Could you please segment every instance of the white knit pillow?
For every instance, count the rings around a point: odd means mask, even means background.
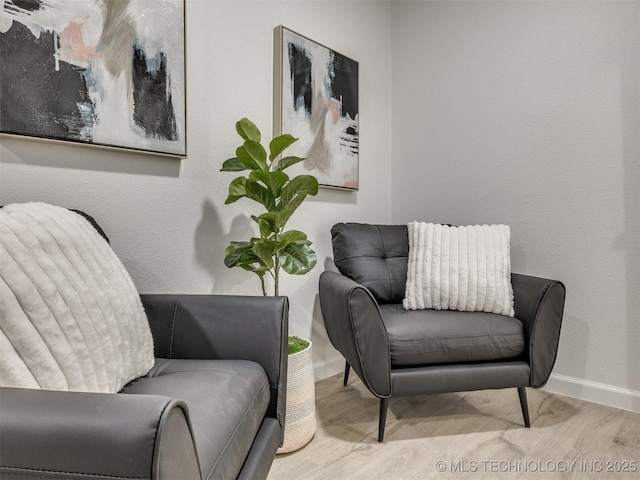
[[[147,373],[154,364],[153,341],[148,322],[137,291],[128,273],[106,241],[84,217],[67,209],[39,203],[10,204],[0,210],[0,386],[57,390],[116,393],[130,381]]]
[[[413,221],[408,224],[409,248],[408,273],[403,307],[408,310],[424,309],[490,312],[503,315],[514,316],[510,253],[510,228],[505,225],[483,225],[451,227],[445,225]]]

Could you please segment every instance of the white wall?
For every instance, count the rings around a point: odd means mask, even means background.
[[[188,158],[182,162],[139,155],[4,139],[0,140],[0,204],[30,201],[42,201],[85,210],[96,218],[111,238],[111,242],[141,292],[229,293],[261,295],[258,278],[239,269],[228,270],[223,263],[224,250],[230,239],[242,240],[251,234],[249,214],[258,213],[251,201],[242,200],[230,206],[223,205],[233,174],[218,172],[223,161],[233,155],[240,140],[235,131],[235,122],[245,115],[260,127],[265,138],[271,138],[272,118],[273,27],[282,24],[359,61],[361,130],[360,149],[360,191],[356,193],[324,189],[299,209],[289,225],[307,232],[318,255],[318,266],[307,276],[284,279],[281,291],[291,297],[291,332],[314,340],[314,361],[321,375],[335,360],[341,369],[339,357],[327,341],[316,297],[318,278],[331,254],[330,227],[338,221],[390,221],[390,111],[390,11],[388,2],[320,1],[291,2],[187,0]]]
[[[640,1],[560,1],[550,2],[460,1],[398,2],[392,6],[393,221],[400,223],[416,219],[458,224],[479,223],[505,223],[512,226],[513,271],[564,280],[568,293],[554,386],[578,396],[591,389],[627,396],[623,407],[640,410],[640,107]]]

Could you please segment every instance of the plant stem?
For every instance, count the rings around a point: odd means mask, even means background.
[[[276,253],[274,261],[274,296],[279,296],[279,274],[280,266],[279,255]],[[279,236],[279,232],[275,232],[275,240],[276,242],[280,240]],[[281,232],[284,228],[284,225],[280,230]]]
[[[261,284],[263,295],[263,296],[267,296],[267,293],[265,285],[264,276],[260,276]]]
[[[279,273],[280,267],[279,262],[279,258],[280,257],[276,256],[274,270],[275,268],[274,285],[274,296],[279,296]]]

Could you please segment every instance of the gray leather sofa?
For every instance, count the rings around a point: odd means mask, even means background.
[[[0,476],[3,480],[67,478],[80,479],[121,479],[126,478],[172,480],[205,479],[265,479],[283,439],[287,367],[288,303],[287,297],[259,297],[219,295],[140,295],[153,333],[156,363],[147,375],[130,383],[117,394],[86,393],[0,388]]]
[[[321,307],[328,335],[333,345],[346,359],[345,386],[351,366],[372,394],[381,399],[378,440],[383,441],[389,397],[517,387],[525,425],[530,426],[525,387],[540,388],[547,382],[556,358],[565,298],[565,287],[561,282],[524,275],[512,274],[511,280],[514,292],[515,317],[479,312],[424,310],[404,310],[402,305],[407,275],[408,253],[408,230],[406,225],[373,225],[352,223],[335,225],[332,230],[334,261],[340,273],[326,271],[321,274],[319,289]]]

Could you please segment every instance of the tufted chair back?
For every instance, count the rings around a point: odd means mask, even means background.
[[[401,303],[404,298],[407,274],[408,254],[408,230],[406,225],[376,225],[353,223],[338,223],[331,229],[334,258],[335,263],[341,274],[366,287],[373,295],[379,304]]]

